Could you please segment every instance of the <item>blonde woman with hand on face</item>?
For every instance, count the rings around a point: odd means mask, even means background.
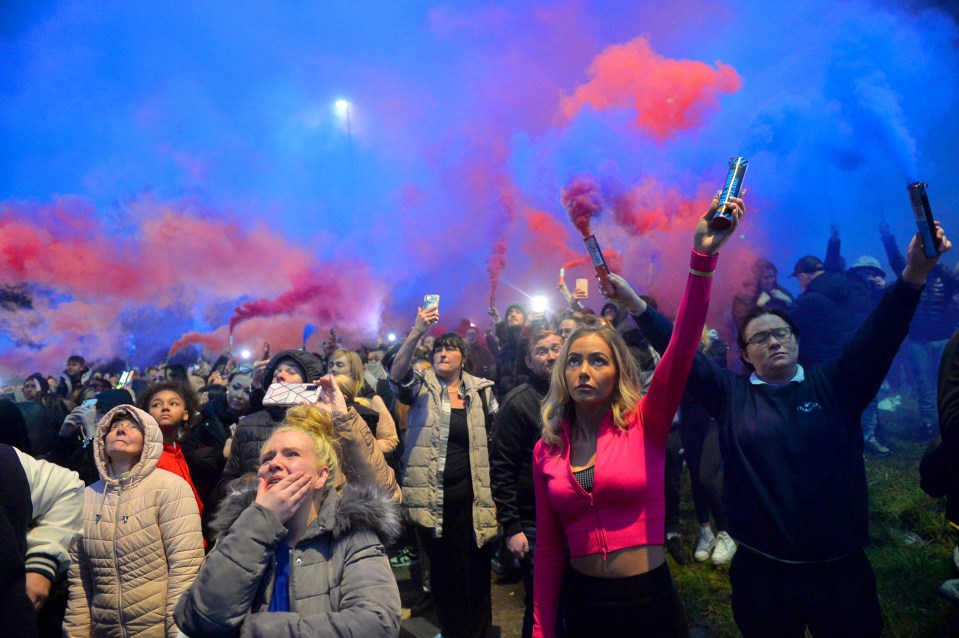
[[[316,406],[299,405],[289,408],[282,422],[262,447],[256,481],[231,494],[210,526],[220,534],[195,583],[176,608],[176,619],[185,633],[192,636],[349,636],[392,637],[398,635],[400,619],[400,595],[383,547],[399,534],[399,510],[388,494],[372,486],[346,485],[340,492],[332,487],[342,479],[331,412]],[[335,408],[336,400],[330,375],[319,381],[327,387],[323,405]]]

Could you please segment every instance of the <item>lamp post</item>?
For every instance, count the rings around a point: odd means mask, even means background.
[[[342,99],[338,99],[335,103],[337,110],[344,115],[346,123],[348,140],[349,167],[350,173],[350,183],[353,184],[353,160],[352,137],[350,111],[351,106],[349,101]]]

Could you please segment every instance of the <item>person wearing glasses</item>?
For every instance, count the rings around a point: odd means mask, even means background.
[[[717,421],[724,464],[724,499],[730,535],[740,544],[729,571],[734,618],[743,636],[802,635],[806,627],[814,635],[880,636],[883,626],[874,573],[862,548],[869,542],[868,500],[860,416],[878,390],[909,328],[928,275],[940,258],[926,258],[918,233],[912,240],[903,271],[837,358],[805,368],[799,364],[801,336],[791,318],[780,310],[758,307],[743,318],[738,335],[739,354],[750,373],[744,377],[720,368],[698,354],[686,388]],[[642,331],[661,352],[670,334],[668,321],[651,310],[636,318]],[[942,253],[952,248],[942,228],[936,230]]]

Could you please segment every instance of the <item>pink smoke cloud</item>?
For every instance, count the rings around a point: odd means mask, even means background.
[[[587,105],[597,110],[616,108],[633,108],[637,111],[635,124],[658,141],[663,141],[682,130],[694,129],[701,125],[705,116],[718,108],[720,95],[734,93],[741,88],[742,82],[735,69],[718,61],[714,67],[699,61],[670,59],[656,53],[644,37],[638,37],[626,43],[610,46],[592,60],[588,70],[590,80],[576,88],[572,95],[561,98],[560,110],[564,120],[571,121]]]
[[[129,232],[112,235],[95,208],[82,198],[67,196],[46,204],[4,201],[0,206],[0,285],[28,284],[34,307],[0,311],[0,328],[19,346],[0,355],[0,373],[60,369],[66,356],[76,353],[100,361],[125,356],[126,340],[132,330],[161,335],[170,333],[164,325],[142,325],[143,311],[175,314],[203,324],[212,309],[243,296],[255,299],[239,306],[238,318],[250,324],[237,329],[237,338],[275,343],[274,348],[299,346],[304,324],[349,326],[348,333],[358,340],[376,332],[385,296],[385,284],[374,280],[367,265],[355,258],[346,263],[319,260],[309,251],[262,225],[242,226],[225,218],[223,213],[187,200],[160,202],[146,195],[127,205],[124,222]],[[215,354],[227,345],[228,327],[225,323],[208,331],[183,335],[178,346],[194,343]]]
[[[617,225],[633,236],[645,236],[652,232],[673,229],[692,229],[704,210],[708,207],[709,201],[698,198],[689,198],[674,187],[669,187],[652,178],[645,178],[640,184],[628,192],[612,198],[613,218]]]
[[[562,191],[561,200],[569,215],[571,221],[584,237],[588,237],[591,233],[590,226],[592,218],[599,214],[602,210],[604,205],[599,186],[595,180],[588,176],[576,177],[569,181]]]

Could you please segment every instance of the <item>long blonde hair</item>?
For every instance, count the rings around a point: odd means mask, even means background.
[[[365,386],[364,372],[365,368],[360,357],[356,352],[341,348],[334,352],[330,359],[331,360],[342,357],[348,361],[350,366],[350,372],[349,376],[353,379],[355,385],[354,396],[362,392]]]
[[[336,374],[334,379],[343,394],[347,402],[352,401],[366,407],[372,407],[372,402],[366,398],[356,396],[356,383],[354,379],[349,376],[342,374]]]
[[[575,406],[566,384],[565,371],[571,345],[580,338],[593,334],[599,336],[609,345],[617,372],[617,382],[610,399],[614,422],[620,429],[626,429],[631,413],[636,409],[641,397],[642,378],[641,373],[622,336],[605,322],[589,317],[584,323],[576,327],[564,343],[550,377],[550,388],[541,405],[542,437],[554,452],[558,452],[562,442],[561,433],[561,422],[575,418]]]
[[[283,421],[271,434],[270,439],[282,432],[297,432],[305,434],[311,439],[313,452],[317,462],[317,467],[327,467],[329,471],[329,476],[326,482],[327,489],[332,486],[338,485],[341,481],[341,473],[339,459],[339,447],[333,433],[332,418],[329,413],[310,405],[296,405],[289,408]],[[261,451],[269,443],[269,439],[262,446]]]

